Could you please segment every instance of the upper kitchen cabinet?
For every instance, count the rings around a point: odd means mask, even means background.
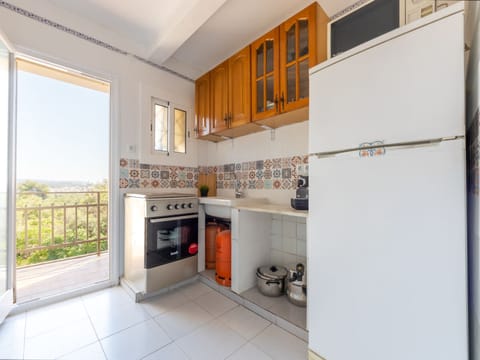
[[[228,127],[228,118],[229,114],[228,105],[228,61],[226,61],[210,71],[210,79],[211,111],[211,133],[215,133],[224,130]]]
[[[195,130],[197,137],[200,137],[208,135],[210,131],[210,114],[211,110],[210,95],[210,73],[208,73],[196,80],[195,85]]]
[[[210,71],[211,101],[212,116],[211,123],[211,133],[227,136],[232,132],[227,130],[250,123],[251,119],[251,92],[250,69],[250,45],[243,49],[215,68]]]
[[[274,115],[279,112],[279,46],[279,29],[276,28],[260,38],[251,45],[252,71],[252,98],[253,120],[260,120]]]
[[[327,55],[327,24],[329,19],[320,6],[315,2],[252,44],[252,79],[253,119],[269,126],[275,127],[289,123],[306,120],[308,115],[309,68],[326,59]],[[288,116],[277,116],[300,108],[304,111],[292,113]]]

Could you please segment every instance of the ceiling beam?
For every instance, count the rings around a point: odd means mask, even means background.
[[[177,49],[201,27],[227,0],[196,0],[190,9],[183,14],[179,14],[179,18],[172,18],[172,22],[167,31],[159,35],[159,36],[150,49],[148,59],[158,64],[162,64],[175,53]]]

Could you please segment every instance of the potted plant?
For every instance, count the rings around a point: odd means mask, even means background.
[[[209,187],[209,186],[204,184],[199,186],[200,196],[202,197],[206,197],[208,195]]]

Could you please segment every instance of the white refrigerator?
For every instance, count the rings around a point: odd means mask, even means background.
[[[465,140],[464,107],[464,73],[463,6],[455,6],[373,40],[311,69],[310,80],[309,160],[310,200],[308,223],[308,300],[307,319],[310,359],[345,360],[468,360]]]

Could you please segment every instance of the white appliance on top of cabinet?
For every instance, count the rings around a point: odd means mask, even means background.
[[[393,31],[312,68],[310,74],[309,150],[311,154],[309,166],[310,184],[310,203],[307,236],[309,306],[307,311],[310,359],[343,360],[466,360],[468,356],[465,141],[464,108],[464,71],[463,6],[455,6]]]

